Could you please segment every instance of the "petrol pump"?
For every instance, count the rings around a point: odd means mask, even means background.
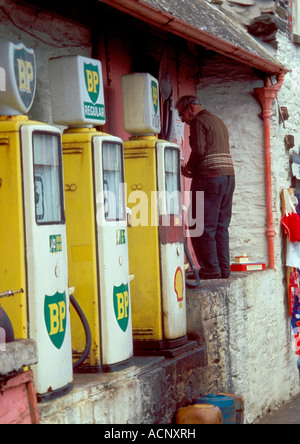
[[[96,131],[94,127],[105,123],[105,112],[101,61],[79,56],[72,56],[50,59],[49,64],[53,117],[57,124],[69,126],[63,135],[63,149],[69,265],[69,275],[75,288],[75,296],[87,319],[91,329],[92,343],[88,358],[76,371],[83,372],[113,371],[130,364],[133,356],[132,325],[130,295],[130,284],[128,250],[127,223],[124,182],[123,141],[116,137]],[[78,318],[72,311],[72,343],[74,356],[81,355],[85,347],[85,338]]]
[[[129,232],[129,245],[130,267],[135,272],[135,278],[132,284],[132,309],[134,346],[137,354],[159,353],[168,355],[178,347],[188,346],[186,314],[186,300],[184,278],[184,255],[180,168],[180,148],[176,145],[160,139],[155,135],[161,132],[158,81],[149,74],[138,73],[124,76],[122,80],[124,119],[125,130],[133,136],[124,144],[125,152],[125,166],[128,200],[128,205],[132,211]]]
[[[12,322],[16,338],[30,338],[36,340],[38,352],[38,364],[32,367],[37,395],[41,402],[64,394],[71,389],[73,381],[69,304],[67,257],[62,165],[61,134],[57,128],[38,122],[30,121],[25,114],[29,111],[35,95],[36,75],[34,52],[21,44],[0,43],[0,63],[6,74],[6,89],[0,95],[0,293],[14,296],[1,300],[1,304]]]

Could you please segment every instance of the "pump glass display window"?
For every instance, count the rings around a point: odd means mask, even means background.
[[[59,136],[53,134],[37,133],[33,133],[33,153],[34,175],[35,208],[36,218],[36,222],[40,225],[64,223],[63,193],[62,176],[61,148]]]
[[[103,179],[104,201],[105,220],[118,221],[125,220],[126,216],[125,205],[124,178],[122,155],[123,155],[122,146],[121,144],[109,142],[104,142],[102,146],[103,166]]]
[[[165,177],[166,195],[166,199],[167,213],[170,215],[176,215],[181,214],[180,177],[179,170],[180,172],[180,162],[179,151],[175,149],[171,148],[165,148],[165,156],[164,160],[165,164]]]

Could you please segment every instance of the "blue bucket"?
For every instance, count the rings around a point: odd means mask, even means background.
[[[219,395],[212,394],[201,397],[193,399],[193,404],[208,404],[213,405],[219,407],[222,413],[223,417],[223,424],[236,424],[236,411],[234,399],[224,395]]]

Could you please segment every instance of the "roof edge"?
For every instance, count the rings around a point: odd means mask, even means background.
[[[239,62],[260,70],[269,74],[276,75],[289,72],[283,65],[277,64],[240,47],[228,42],[183,21],[166,12],[164,12],[140,0],[99,0],[114,8],[126,13],[152,25],[171,32],[189,41],[214,51]]]

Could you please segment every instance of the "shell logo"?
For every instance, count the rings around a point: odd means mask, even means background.
[[[177,300],[179,304],[179,308],[182,308],[183,306],[184,292],[184,279],[182,269],[179,267],[178,267],[175,274],[174,283],[174,288],[177,296]]]

